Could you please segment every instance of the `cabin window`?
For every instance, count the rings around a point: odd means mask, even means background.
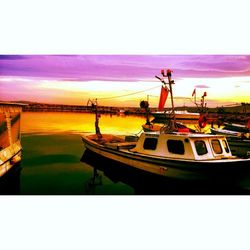
[[[206,145],[204,141],[195,141],[195,145],[196,151],[198,155],[202,155],[207,154],[208,150],[207,152],[207,148]]]
[[[222,144],[226,152],[229,153],[230,150],[229,149],[228,144],[226,140],[222,140]]]
[[[184,154],[184,146],[183,141],[179,140],[168,140],[167,143],[168,150],[170,153],[179,154]]]
[[[213,149],[216,154],[221,154],[222,153],[222,149],[220,143],[218,139],[213,139],[212,141],[211,139],[212,147]]]
[[[156,138],[145,138],[143,146],[144,149],[149,150],[155,150],[157,146],[158,139]]]

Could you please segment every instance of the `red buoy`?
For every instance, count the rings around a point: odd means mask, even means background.
[[[202,128],[206,127],[207,123],[207,119],[206,115],[200,115],[198,122],[200,128]]]

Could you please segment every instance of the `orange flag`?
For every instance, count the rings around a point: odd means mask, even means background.
[[[168,96],[169,91],[166,87],[165,89],[162,85],[160,99],[159,101],[158,110],[161,111],[164,109],[164,106]]]

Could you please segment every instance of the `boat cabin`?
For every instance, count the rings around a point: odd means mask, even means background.
[[[232,155],[225,136],[217,135],[199,134],[185,133],[181,133],[177,132],[173,133],[165,134],[157,132],[150,132],[146,133],[142,133],[135,147],[129,150],[132,152],[141,153],[147,155],[163,157],[186,160],[207,160],[231,158],[236,158],[232,156]]]

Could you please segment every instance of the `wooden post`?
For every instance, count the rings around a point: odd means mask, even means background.
[[[99,125],[99,121],[98,106],[97,99],[93,100],[91,100],[89,99],[87,103],[87,107],[88,106],[90,102],[92,109],[93,112],[94,110],[95,116],[95,128],[96,134],[99,140],[100,139],[102,138],[102,135],[100,131]]]

